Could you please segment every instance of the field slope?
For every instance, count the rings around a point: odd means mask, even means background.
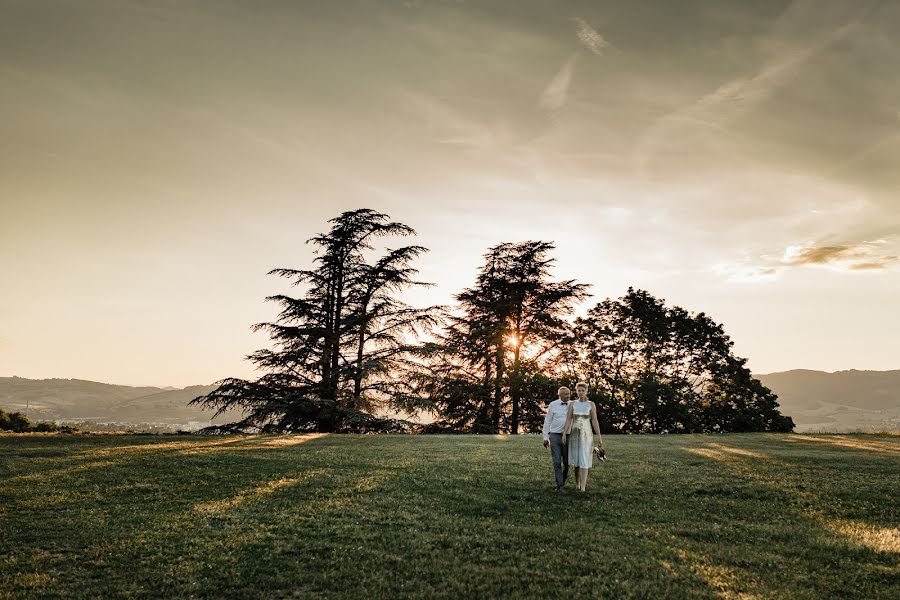
[[[0,598],[67,597],[452,597],[757,598],[900,598],[900,520],[897,509],[900,475],[900,437],[869,435],[749,435],[607,436],[610,460],[593,470],[586,495],[570,488],[554,494],[548,455],[535,436],[74,436],[0,435]]]

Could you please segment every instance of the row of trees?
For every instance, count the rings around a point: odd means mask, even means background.
[[[754,378],[746,365],[747,360],[734,355],[732,342],[722,327],[704,313],[692,314],[680,307],[669,307],[646,291],[629,289],[624,297],[602,301],[575,322],[573,343],[567,349],[567,366],[572,374],[582,373],[597,395],[607,430],[630,432],[793,431],[793,421],[779,413],[776,395]]]
[[[235,423],[206,429],[212,432],[263,431],[409,431],[410,422],[373,416],[377,412],[429,413],[434,420],[419,430],[491,433],[539,430],[547,402],[561,385],[588,380],[606,432],[791,431],[794,423],[779,413],[776,396],[759,382],[732,351],[732,343],[721,326],[707,316],[668,306],[645,291],[630,289],[621,299],[601,301],[582,318],[573,319],[574,309],[588,297],[588,285],[573,280],[555,281],[551,276],[553,243],[534,241],[498,244],[488,250],[473,286],[457,293],[455,307],[414,308],[401,299],[407,289],[430,284],[418,281],[413,262],[427,250],[418,244],[389,249],[376,247],[380,239],[413,236],[414,230],[376,211],[360,208],[330,220],[331,230],[308,241],[315,249],[312,269],[274,269],[270,274],[288,278],[303,290],[299,296],[278,295],[267,298],[281,307],[276,321],[253,325],[269,334],[274,346],[247,356],[264,375],[255,380],[231,378],[218,382],[216,390],[191,402],[221,412],[238,408],[244,417]]]
[[[33,425],[24,413],[18,412],[9,413],[0,408],[0,431],[5,431],[18,433],[31,432],[48,432],[73,433],[77,431],[77,428],[67,425],[58,425],[52,422],[47,421],[43,421]]]

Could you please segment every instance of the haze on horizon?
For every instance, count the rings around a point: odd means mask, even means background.
[[[451,303],[453,294],[471,284],[485,248],[498,242],[540,238],[557,244],[557,275],[593,284],[591,304],[635,286],[721,322],[754,372],[900,368],[900,258],[900,3],[883,1],[442,1],[283,2],[94,0],[81,2],[0,0],[0,266],[0,376],[67,377],[136,385],[192,385],[253,373],[243,356],[269,342],[248,326],[275,316],[264,296],[292,290],[266,272],[275,267],[302,267],[311,261],[306,241],[342,210],[373,207],[415,228],[431,252],[419,262],[422,278],[437,286],[409,295],[414,304]]]

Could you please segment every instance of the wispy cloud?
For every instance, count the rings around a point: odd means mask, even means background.
[[[583,18],[577,17],[573,19],[576,24],[576,34],[580,42],[588,49],[596,55],[603,55],[605,51],[612,50],[617,50],[614,46],[604,39],[602,35],[588,24]]]
[[[566,60],[561,67],[548,84],[541,94],[539,100],[539,106],[544,109],[550,111],[556,111],[560,109],[565,105],[568,98],[568,93],[573,77],[579,55],[576,53]]]
[[[865,255],[865,251],[861,251],[861,247],[852,245],[841,245],[839,246],[821,246],[789,247],[785,252],[785,257],[784,262],[791,265],[814,264],[824,264],[858,258]]]
[[[896,244],[887,238],[878,240],[839,244],[828,244],[806,243],[787,246],[780,255],[766,254],[734,263],[724,263],[713,266],[713,270],[730,281],[747,282],[772,281],[788,269],[804,267],[822,267],[841,272],[878,271],[888,270],[900,264],[900,258],[896,253]]]
[[[488,107],[477,98],[446,98],[411,90],[401,90],[399,96],[404,106],[422,125],[435,143],[445,147],[458,149],[460,154],[477,157],[481,166],[511,170],[527,181],[533,182],[544,179],[544,161],[538,145],[540,139],[553,124],[552,115],[541,111],[533,104],[529,107],[534,116],[525,125],[504,114],[492,114]]]
[[[685,128],[696,129],[722,137],[729,136],[728,126],[734,119],[755,109],[779,90],[792,82],[809,62],[837,42],[846,38],[858,30],[862,12],[840,24],[811,35],[792,37],[788,35],[791,23],[805,18],[811,5],[808,1],[792,3],[777,21],[768,36],[759,41],[760,46],[772,49],[771,56],[753,73],[724,82],[715,89],[692,103],[660,118],[647,129],[637,145],[634,156],[635,169],[640,174],[644,174],[647,165],[659,148],[669,141],[684,138]]]
[[[888,268],[889,264],[897,260],[897,256],[886,256],[879,262],[869,262],[857,263],[850,266],[850,270],[880,270]]]
[[[874,270],[887,268],[897,260],[897,255],[883,254],[882,249],[888,245],[888,240],[876,240],[851,244],[831,245],[819,245],[811,244],[796,246],[791,246],[786,249],[781,263],[788,266],[817,265],[831,265],[850,270]]]
[[[727,82],[708,95],[702,98],[689,110],[704,120],[713,122],[728,119],[738,113],[749,109],[768,98],[778,89],[790,82],[807,62],[834,43],[844,38],[855,29],[856,23],[850,22],[815,39],[808,45],[781,54],[767,63],[755,74],[749,77],[740,78]]]
[[[463,114],[447,100],[416,91],[402,90],[398,93],[402,103],[422,120],[426,130],[437,136],[440,143],[456,144],[483,149],[494,145],[496,137],[492,129],[475,119]]]
[[[578,59],[580,55],[577,51],[564,62],[540,95],[539,106],[543,109],[549,111],[556,111],[564,107],[568,99],[568,92],[573,79]],[[613,45],[606,41],[600,33],[593,28],[582,18],[577,17],[572,19],[576,25],[576,35],[581,44],[595,55],[602,56],[606,51],[617,50]]]
[[[712,266],[712,271],[718,275],[724,277],[727,281],[737,283],[753,283],[768,282],[776,280],[779,274],[779,269],[775,267],[761,267],[744,264],[740,264],[720,263]]]

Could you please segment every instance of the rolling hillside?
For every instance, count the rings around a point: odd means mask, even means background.
[[[31,421],[48,420],[94,420],[101,422],[134,423],[163,423],[177,425],[194,423],[208,423],[212,413],[186,405],[191,399],[213,390],[215,386],[190,386],[182,389],[150,387],[136,387],[108,384],[76,379],[56,379],[34,380],[16,377],[0,378],[0,407],[8,411],[26,411]],[[216,423],[227,422],[229,416],[215,419]]]
[[[210,413],[186,405],[190,400],[215,388],[210,385],[190,386],[182,389],[115,385],[75,379],[56,379],[34,380],[16,377],[0,378],[0,408],[9,411],[25,411],[27,404],[30,420],[92,420],[121,423],[138,423],[197,424],[209,422]],[[793,417],[799,431],[830,431],[834,432],[900,430],[900,371],[842,371],[831,373],[807,370],[794,370],[786,372],[758,375],[759,379],[778,395],[783,414]],[[225,423],[238,415],[227,415],[216,419],[214,423]]]
[[[884,371],[871,371],[849,370],[830,373],[810,370],[793,370],[756,376],[778,396],[782,414],[790,415],[794,419],[798,431],[861,431],[900,430],[900,370]]]

